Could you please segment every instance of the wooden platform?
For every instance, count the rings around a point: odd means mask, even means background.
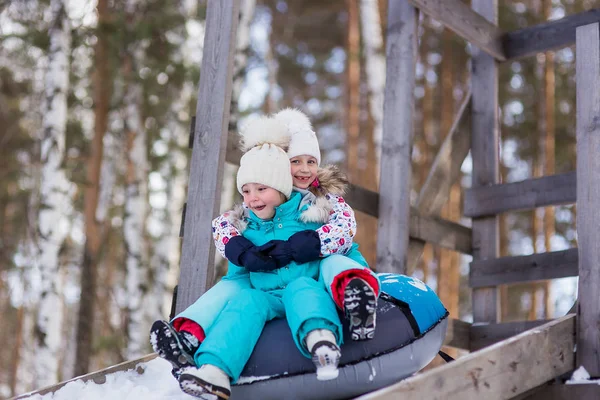
[[[453,400],[496,400],[511,399],[563,374],[572,371],[575,365],[574,349],[575,339],[575,315],[568,315],[471,354],[458,360],[372,393],[357,398],[357,400],[383,400],[387,399],[418,400],[426,399]]]

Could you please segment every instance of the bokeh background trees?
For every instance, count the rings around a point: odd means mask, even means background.
[[[149,353],[147,335],[151,320],[168,317],[172,290],[177,281],[180,244],[178,236],[186,190],[189,156],[188,137],[200,71],[206,2],[202,0],[161,1],[157,0],[35,0],[0,2],[0,319],[0,399]],[[238,35],[230,132],[252,114],[274,112],[283,107],[299,107],[311,117],[320,141],[324,162],[339,164],[354,183],[376,191],[378,186],[383,91],[385,71],[386,0],[244,0]],[[501,150],[503,182],[575,170],[575,55],[572,47],[500,65]],[[416,195],[469,87],[470,45],[443,27],[437,20],[420,16],[413,164],[413,199]],[[501,215],[501,255],[522,255],[576,246],[574,205]],[[470,319],[470,293],[466,283],[469,258],[428,244],[416,268],[410,272],[436,289],[454,318]],[[574,278],[502,287],[503,321],[549,318],[569,310],[577,290]],[[499,26],[510,31],[592,8],[593,0],[501,0]],[[470,185],[470,158],[462,165],[463,179],[454,186],[441,216],[467,224],[461,213],[462,189]],[[357,241],[370,264],[375,266],[376,220],[359,212]],[[235,166],[228,165],[224,178],[223,211],[239,199],[234,186]],[[224,274],[224,260],[218,260],[217,276]]]

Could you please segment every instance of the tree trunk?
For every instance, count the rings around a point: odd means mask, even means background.
[[[128,307],[128,340],[126,354],[126,359],[132,359],[140,357],[146,353],[148,345],[147,337],[150,321],[146,321],[149,297],[153,294],[150,289],[153,285],[153,279],[150,269],[147,246],[145,236],[145,226],[148,213],[148,189],[147,178],[149,169],[147,155],[146,132],[141,123],[142,119],[139,110],[142,99],[142,89],[136,82],[130,82],[127,86],[127,93],[125,97],[126,117],[126,137],[127,165],[126,180],[125,213],[123,227],[127,277],[126,292]],[[134,71],[137,64],[134,60]]]
[[[112,90],[109,65],[109,45],[107,25],[110,13],[108,0],[98,0],[97,8],[98,14],[97,41],[94,48],[95,56],[95,70],[93,75],[94,101],[95,106],[94,111],[95,122],[93,139],[90,145],[90,156],[88,160],[86,173],[87,183],[84,193],[84,219],[86,239],[84,247],[81,275],[81,292],[76,339],[77,343],[74,373],[79,376],[88,372],[93,342],[93,331],[97,282],[97,259],[102,239],[101,227],[96,219],[96,215],[99,198],[100,173],[103,156],[103,139],[107,129],[109,105]]]
[[[346,86],[346,99],[347,105],[346,124],[347,139],[346,160],[347,172],[350,182],[355,183],[358,178],[355,168],[358,158],[358,147],[360,127],[360,44],[359,12],[357,2],[352,0],[346,0],[348,12],[347,45]]]
[[[545,123],[546,127],[545,131],[544,150],[544,175],[549,176],[555,174],[555,95],[554,52],[550,51],[545,54],[544,76],[545,108]],[[555,231],[555,218],[554,207],[546,207],[544,210],[544,237],[545,251],[548,252],[552,251],[551,239]],[[545,281],[544,286],[545,319],[553,318],[553,305],[551,299],[551,281]],[[552,0],[544,0],[544,15],[547,21],[549,19],[552,11]]]
[[[379,162],[381,154],[382,127],[383,115],[383,102],[385,82],[386,66],[383,43],[384,44],[381,21],[380,8],[377,0],[361,0],[360,7],[361,27],[363,52],[365,59],[366,80],[368,89],[369,109],[373,124],[372,145],[374,145],[375,158],[373,161],[375,165],[375,174],[376,182],[379,182]]]
[[[50,385],[59,379],[58,362],[62,339],[61,332],[63,321],[61,298],[59,252],[69,230],[69,214],[72,210],[71,196],[73,191],[72,185],[67,179],[62,166],[65,149],[65,134],[67,119],[67,97],[69,85],[69,59],[71,48],[70,28],[65,3],[61,0],[52,0],[50,5],[52,12],[52,22],[49,32],[50,44],[48,56],[48,68],[45,88],[46,100],[43,113],[43,136],[41,146],[41,163],[40,208],[38,216],[39,250],[38,264],[41,277],[41,287],[39,305],[34,328],[35,348],[34,353],[36,357],[34,385],[38,387]]]
[[[22,347],[23,339],[24,315],[24,307],[22,306],[17,309],[17,327],[15,340],[12,357],[12,361],[9,378],[9,386],[11,394],[13,397],[18,394],[16,390],[17,384],[17,376],[19,368],[21,345]]]

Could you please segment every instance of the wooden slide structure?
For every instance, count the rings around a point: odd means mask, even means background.
[[[359,399],[488,399],[600,399],[600,387],[597,383],[563,384],[575,367],[584,366],[593,378],[600,377],[600,136],[600,8],[512,32],[503,32],[497,25],[497,0],[472,0],[471,8],[461,0],[389,0],[388,8],[383,137],[379,194],[354,185],[345,199],[357,210],[378,217],[377,271],[403,273],[419,259],[426,241],[473,257],[468,280],[472,289],[473,323],[452,319],[445,344],[470,351],[470,355],[363,396]],[[187,201],[181,230],[183,241],[176,311],[184,309],[212,285],[214,273],[214,248],[210,230],[206,228],[219,209],[224,162],[238,163],[241,154],[228,130],[234,48],[241,0],[209,0],[197,108],[190,132],[192,152]],[[498,64],[576,44],[577,114],[577,171],[503,184],[499,180]],[[415,82],[419,12],[427,13],[473,45],[471,87],[437,155],[415,205],[410,205],[413,93]],[[578,248],[519,257],[499,257],[498,213],[570,203],[577,203]],[[568,277],[579,276],[578,301],[573,313],[554,320],[499,323],[498,285]],[[464,215],[473,219],[470,228],[438,217],[453,184],[459,179],[461,165],[470,150],[473,162],[472,186],[465,194]],[[138,360],[127,362],[78,378],[103,383],[107,374],[131,368],[156,356],[150,355]],[[36,393],[55,392],[64,382]]]

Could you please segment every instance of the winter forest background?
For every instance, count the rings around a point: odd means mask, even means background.
[[[173,287],[177,283],[180,246],[179,231],[189,168],[188,134],[199,80],[206,2],[201,0],[27,0],[0,3],[0,327],[0,398],[5,398],[150,353],[148,330],[152,320],[168,317]],[[273,112],[290,105],[308,112],[319,136],[325,162],[339,164],[354,183],[376,191],[380,142],[385,61],[386,0],[244,0],[238,35],[230,131],[251,114]],[[575,64],[573,47],[499,65],[503,182],[575,170]],[[419,58],[417,70],[413,188],[415,196],[468,88],[470,46],[434,20],[421,14]],[[532,211],[501,215],[501,255],[523,255],[576,246],[575,206],[558,206]],[[470,320],[470,292],[466,284],[469,258],[428,244],[418,268],[411,272],[437,290],[452,316]],[[572,305],[577,288],[574,278],[502,287],[503,320],[544,319],[563,313]],[[500,2],[499,24],[504,30],[512,30],[593,8],[595,0],[504,0]],[[466,158],[461,185],[455,185],[442,216],[467,224],[461,217],[462,189],[470,185],[470,158]],[[374,266],[376,219],[359,213],[358,244]],[[222,210],[238,199],[234,186],[235,166],[226,166]],[[219,276],[224,273],[222,260],[217,260]]]

